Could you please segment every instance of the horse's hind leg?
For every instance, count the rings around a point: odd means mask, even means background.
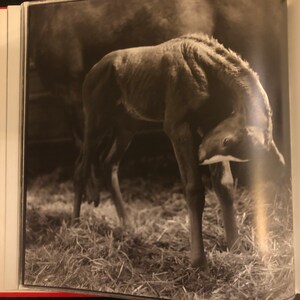
[[[82,102],[82,82],[79,77],[73,80],[65,87],[62,83],[54,85],[54,89],[61,99],[64,104],[65,117],[70,125],[75,143],[75,145],[80,152],[83,146],[83,134],[84,128]],[[93,167],[91,170],[87,180],[86,187],[85,196],[77,196],[74,205],[73,216],[73,220],[78,220],[80,213],[81,202],[85,200],[96,203],[99,202],[99,191],[98,182]],[[74,182],[75,191],[77,188],[77,183]],[[84,194],[78,190],[77,195]],[[81,155],[78,159],[78,162],[81,158]]]
[[[127,225],[128,222],[123,200],[119,185],[118,170],[120,162],[124,154],[129,146],[134,134],[132,132],[125,130],[118,130],[115,137],[114,141],[104,161],[104,171],[107,184],[111,191],[112,197],[121,225]]]
[[[92,164],[90,177],[88,178],[85,194],[86,192],[86,198],[85,200],[89,203],[94,203],[95,208],[96,206],[97,208],[100,202],[100,197],[99,193],[101,188],[103,188],[104,184],[105,184],[102,172],[102,166],[104,158],[107,156],[108,152],[111,148],[115,138],[115,134],[113,133],[112,135],[106,136],[103,139],[103,145],[98,145],[97,153],[99,159],[93,164]]]
[[[98,158],[98,146],[102,141],[105,135],[112,126],[113,114],[115,110],[120,91],[119,91],[113,76],[111,68],[100,64],[99,69],[92,69],[93,72],[89,72],[83,86],[83,98],[85,123],[84,130],[84,140],[80,155],[76,163],[74,178],[74,186],[75,194],[74,205],[73,222],[79,219],[80,207],[81,203],[85,196],[86,185],[91,175],[92,166],[97,168],[99,163]]]
[[[236,222],[236,215],[234,207],[234,199],[233,178],[231,172],[230,165],[229,161],[210,165],[210,169],[211,173],[213,187],[216,193],[221,205],[223,215],[223,219],[228,248],[231,249],[235,243],[238,237],[238,232]]]
[[[75,197],[74,202],[73,223],[77,221],[79,217],[80,211],[80,206],[82,201],[86,195],[85,193],[86,189],[87,183],[90,179],[92,167],[98,165],[98,154],[97,147],[98,143],[102,140],[110,125],[109,119],[104,117],[95,119],[95,112],[86,116],[85,135],[82,149],[78,158],[75,165],[74,184]]]

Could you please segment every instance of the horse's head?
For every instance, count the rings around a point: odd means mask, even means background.
[[[200,164],[209,164],[227,160],[238,161],[245,161],[249,160],[249,158],[246,147],[248,138],[247,139],[245,127],[241,126],[239,120],[232,118],[227,118],[212,130],[204,136],[199,149],[198,155]]]
[[[204,165],[224,161],[236,161],[240,162],[251,161],[255,161],[261,166],[265,166],[265,169],[273,169],[274,173],[281,174],[285,165],[284,159],[275,144],[272,137],[266,136],[266,133],[259,127],[245,125],[241,119],[234,117],[229,117],[204,136],[199,148],[198,157],[200,164]]]

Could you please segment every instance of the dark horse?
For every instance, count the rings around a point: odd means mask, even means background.
[[[229,178],[229,169],[224,160],[243,160],[254,159],[257,152],[264,152],[264,156],[271,160],[274,169],[284,167],[284,161],[273,140],[272,129],[271,111],[268,98],[255,72],[235,53],[226,49],[215,40],[199,34],[179,37],[156,46],[131,48],[112,52],[103,57],[91,70],[87,75],[83,87],[83,101],[85,122],[83,147],[75,169],[75,207],[79,207],[85,192],[85,186],[93,164],[97,169],[99,162],[97,146],[110,129],[114,128],[114,139],[102,160],[107,179],[111,187],[112,196],[121,219],[127,220],[118,181],[118,167],[121,159],[136,132],[144,127],[146,122],[161,123],[164,130],[171,140],[178,164],[188,207],[191,235],[191,261],[193,266],[206,266],[202,234],[202,216],[205,200],[205,195],[198,164],[207,161],[213,160],[212,170],[214,186],[222,206],[228,247],[232,247],[238,237]]]

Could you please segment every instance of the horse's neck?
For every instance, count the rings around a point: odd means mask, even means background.
[[[239,111],[249,118],[249,122],[262,125],[267,118],[267,123],[270,122],[271,115],[271,111],[268,98],[259,80],[258,76],[250,67],[247,62],[242,60],[236,53],[226,48],[213,39],[204,38],[199,40],[199,42],[191,43],[191,47],[196,61],[210,70],[210,76],[215,77],[215,81],[220,83],[224,86],[226,86],[233,96],[232,101],[233,110]]]

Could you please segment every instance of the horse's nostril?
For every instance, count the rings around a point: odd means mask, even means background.
[[[223,142],[223,146],[228,146],[230,142],[230,139],[228,138],[224,138]]]

